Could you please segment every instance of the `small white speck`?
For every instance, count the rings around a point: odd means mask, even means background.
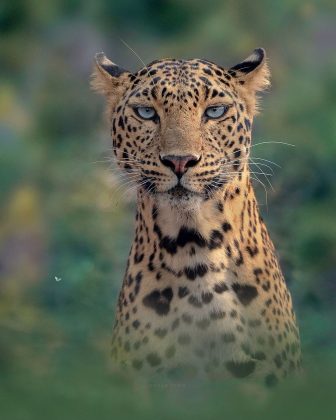
[[[62,280],[62,278],[60,278],[56,276],[54,277],[56,282],[58,282]]]

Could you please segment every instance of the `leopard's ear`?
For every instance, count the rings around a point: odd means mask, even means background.
[[[91,77],[91,86],[93,90],[104,95],[107,100],[109,108],[113,108],[120,98],[122,94],[126,89],[131,77],[131,73],[115,64],[107,58],[103,52],[96,54],[94,69]]]
[[[271,84],[269,79],[270,75],[266,59],[266,51],[262,48],[256,48],[250,56],[240,63],[234,66],[229,69],[229,74],[235,78],[240,88],[240,91],[246,102],[249,114],[254,115],[257,111],[257,93],[266,89]]]

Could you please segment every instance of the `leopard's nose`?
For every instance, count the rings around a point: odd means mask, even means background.
[[[200,160],[200,156],[192,155],[185,155],[181,156],[173,155],[163,155],[165,156],[160,156],[160,159],[163,165],[172,169],[172,170],[176,175],[179,179],[181,178],[188,169],[189,168],[194,166],[197,165]]]

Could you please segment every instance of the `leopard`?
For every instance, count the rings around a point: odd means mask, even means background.
[[[224,67],[206,59],[162,59],[154,61],[135,72],[128,71],[113,62],[102,53],[96,54],[91,82],[93,89],[105,97],[107,119],[111,129],[112,149],[118,168],[136,188],[135,232],[117,304],[111,351],[114,362],[132,372],[147,375],[183,373],[189,377],[226,378],[244,378],[261,381],[268,386],[273,386],[291,373],[299,372],[301,364],[300,336],[291,296],[279,264],[279,259],[259,209],[249,163],[252,144],[252,123],[259,110],[259,95],[270,86],[270,73],[265,50],[257,47],[246,59],[231,67]]]

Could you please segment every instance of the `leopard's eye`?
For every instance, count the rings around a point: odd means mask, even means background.
[[[217,106],[211,106],[206,109],[204,115],[209,119],[217,119],[221,117],[226,113],[229,108],[229,106],[223,105],[219,105]]]
[[[137,115],[143,119],[148,120],[154,119],[157,115],[157,114],[154,108],[153,107],[137,106],[139,107],[135,107],[134,109]]]

